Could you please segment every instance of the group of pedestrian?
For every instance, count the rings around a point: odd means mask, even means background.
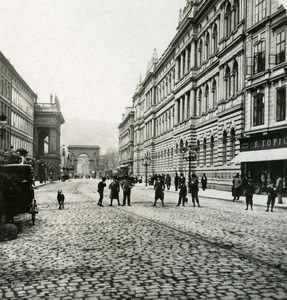
[[[109,199],[110,197],[110,202],[109,206],[113,206],[113,200],[117,200],[118,205],[121,206],[119,198],[120,188],[121,187],[123,191],[123,202],[122,206],[126,205],[131,206],[131,189],[133,186],[133,180],[128,176],[126,176],[120,180],[115,176],[112,180],[113,181],[109,184],[110,194]],[[102,179],[98,184],[98,192],[100,197],[99,198],[98,205],[102,207],[103,207],[102,200],[103,202],[103,197],[104,189],[106,186],[106,177],[102,177]]]
[[[255,192],[255,187],[252,178],[248,178],[244,175],[242,179],[238,172],[232,182],[232,189],[233,201],[238,200],[242,194],[245,195],[246,206],[245,210],[248,210],[250,205],[250,209],[253,210],[253,196]],[[272,180],[270,175],[267,180],[267,186],[266,190],[267,194],[267,205],[266,212],[270,211],[273,212],[276,196],[278,197],[278,203],[282,203],[283,180],[281,176],[277,176],[276,181]]]

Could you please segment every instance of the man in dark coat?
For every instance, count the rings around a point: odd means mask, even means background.
[[[179,197],[177,206],[180,206],[181,204],[182,201],[182,206],[185,206],[185,202],[187,194],[187,188],[185,182],[186,181],[182,181],[180,185]]]
[[[162,203],[162,206],[164,206],[164,193],[165,185],[163,179],[159,176],[158,176],[156,181],[154,185],[155,195],[155,200],[153,206],[156,206],[157,200],[160,199]]]
[[[195,207],[195,201],[198,205],[199,208],[200,206],[198,196],[198,190],[199,192],[198,183],[198,177],[193,173],[191,177],[191,185],[190,185],[192,197],[193,206]]]
[[[132,182],[128,175],[123,180],[121,184],[121,186],[123,190],[123,204],[121,205],[125,206],[126,204],[126,199],[129,207],[130,205],[131,207],[131,200],[130,198],[131,194]]]
[[[176,171],[174,181],[175,187],[175,191],[178,191],[179,177],[177,173]]]
[[[207,187],[207,178],[205,174],[206,173],[204,173],[201,179],[202,188],[203,192]]]
[[[120,205],[119,196],[120,186],[118,181],[116,177],[114,177],[112,182],[110,183],[109,188],[111,190],[110,192],[110,196],[111,202],[109,206],[113,206],[112,203],[113,203],[113,199],[116,199],[118,202],[119,207]]]
[[[167,188],[167,190],[170,190],[171,182],[171,178],[169,174],[167,174],[166,177],[165,181]]]
[[[106,187],[106,182],[105,184],[106,178],[104,177],[102,177],[102,179],[98,184],[98,190],[97,190],[99,194],[100,197],[97,205],[101,206],[102,207],[103,207],[102,203],[104,190],[104,187]]]

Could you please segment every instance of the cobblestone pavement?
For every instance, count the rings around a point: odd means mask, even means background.
[[[97,206],[96,181],[92,180],[84,181],[80,180],[43,186],[35,191],[40,211],[34,227],[30,227],[27,215],[19,222],[20,232],[17,239],[0,244],[0,299],[205,299],[287,299],[286,240],[286,210],[277,209],[274,213],[266,213],[263,207],[257,207],[252,211],[245,211],[243,203],[230,203],[213,199],[201,199],[202,207],[176,207],[177,197],[175,193],[165,192],[166,207],[152,207],[153,190],[136,187],[132,190],[132,207],[108,207],[108,193],[106,189],[103,209]],[[57,189],[62,189],[66,197],[65,210],[58,210],[56,200]]]

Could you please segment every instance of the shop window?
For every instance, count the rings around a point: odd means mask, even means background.
[[[276,121],[282,121],[286,119],[286,86],[285,86],[278,89],[277,88],[276,107]]]
[[[261,41],[254,46],[255,49],[254,56],[253,73],[256,74],[256,73],[263,72],[265,69],[265,41]]]
[[[266,17],[266,1],[264,0],[255,0],[255,21],[256,23],[262,20],[262,19]]]
[[[276,64],[279,64],[285,62],[285,31],[281,31],[283,32],[277,33],[276,38]]]
[[[263,125],[264,123],[264,106],[265,108],[264,101],[264,95],[263,93],[259,93],[254,96],[253,111],[253,126]]]

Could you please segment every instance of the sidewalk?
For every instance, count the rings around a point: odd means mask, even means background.
[[[204,191],[200,188],[198,193],[199,197],[229,201],[233,202],[233,196],[232,198],[231,192],[212,189],[207,189]],[[266,206],[267,200],[267,195],[265,194],[257,195],[259,194],[254,194],[253,199],[253,205],[264,206]],[[278,200],[276,197],[274,208],[278,208],[287,209],[287,197],[283,197],[283,204],[278,204]],[[166,193],[177,193],[174,186],[171,186],[171,190],[165,190]],[[139,186],[144,188],[148,188],[153,189],[153,186],[149,186],[145,187],[145,186],[144,182],[143,184],[136,184],[136,186]],[[240,200],[236,200],[236,202],[241,202],[245,204],[245,196],[240,196]]]

